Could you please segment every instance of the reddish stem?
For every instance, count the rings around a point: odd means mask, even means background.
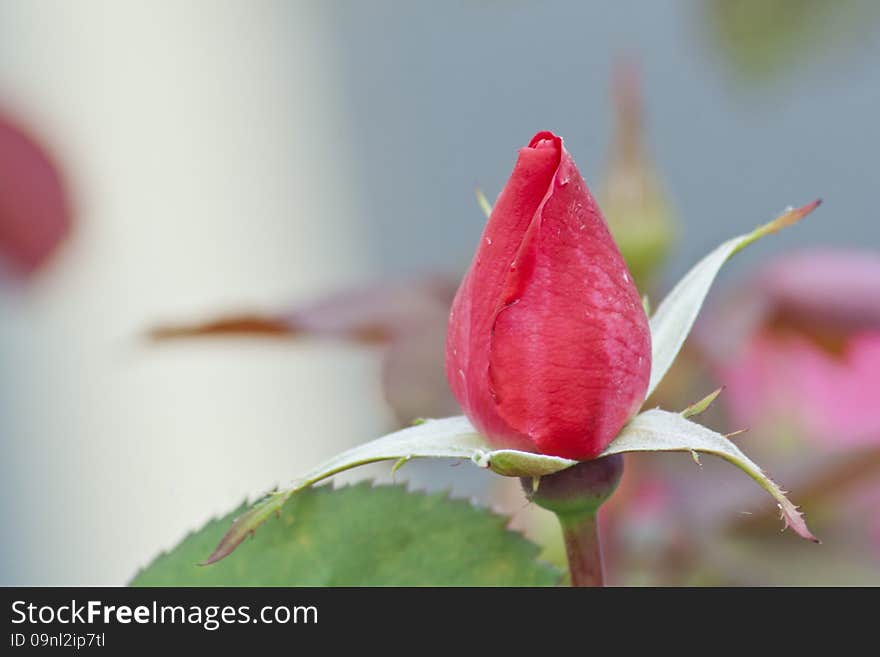
[[[530,500],[540,506],[555,513],[561,524],[569,565],[572,587],[604,586],[604,572],[597,516],[599,508],[612,494],[620,481],[623,471],[623,458],[620,454],[579,463],[562,471],[535,479],[525,477],[521,480],[524,491]]]
[[[560,518],[569,567],[572,587],[601,587],[605,585],[605,577],[599,529],[596,515],[583,515],[573,519],[566,519]]]

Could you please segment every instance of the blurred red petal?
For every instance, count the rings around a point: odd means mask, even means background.
[[[29,274],[43,267],[69,232],[71,223],[71,207],[63,185],[62,177],[49,152],[30,135],[0,115],[0,258],[8,262],[12,269],[22,274]]]

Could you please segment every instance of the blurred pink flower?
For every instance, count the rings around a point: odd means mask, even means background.
[[[830,448],[880,444],[880,413],[876,412],[880,394],[880,254],[839,249],[803,252],[781,258],[763,269],[722,304],[722,309],[700,328],[700,339],[719,382],[727,387],[722,397],[736,422],[748,427],[767,426],[790,428],[817,444]]]
[[[71,221],[71,208],[59,171],[50,154],[35,139],[0,113],[0,259],[3,265],[22,275],[29,275],[43,266],[69,232]]]

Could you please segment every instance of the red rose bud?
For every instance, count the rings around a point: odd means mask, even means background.
[[[645,398],[651,365],[650,329],[638,292],[601,213],[560,138],[549,132],[540,132],[520,153],[514,171],[496,202],[471,265],[454,299],[447,335],[446,371],[452,390],[471,422],[496,447],[517,449],[582,460],[597,456],[636,412]]]

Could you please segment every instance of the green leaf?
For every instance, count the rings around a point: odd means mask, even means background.
[[[797,222],[817,207],[822,202],[818,200],[800,208],[787,210],[774,220],[749,233],[726,241],[696,264],[676,285],[659,306],[650,320],[652,344],[652,367],[647,397],[652,394],[670,367],[691,330],[701,307],[716,276],[727,260],[740,250],[762,237]]]
[[[186,538],[170,552],[159,556],[133,579],[132,586],[550,586],[559,583],[560,572],[537,560],[539,549],[519,534],[506,529],[508,518],[439,493],[408,492],[401,486],[376,486],[361,484],[333,490],[328,485],[305,491],[289,500],[280,510],[279,518],[266,524],[259,535],[222,563],[206,566],[196,565],[215,545],[240,509],[221,519],[214,520]]]

